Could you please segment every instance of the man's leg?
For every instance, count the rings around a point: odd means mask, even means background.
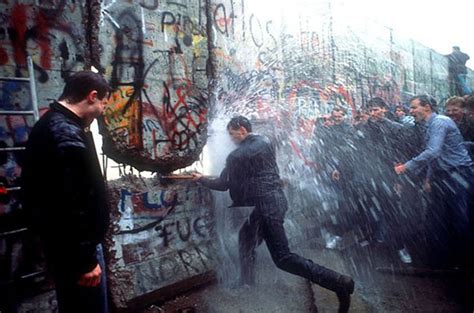
[[[432,185],[430,204],[429,210],[427,211],[426,232],[429,248],[429,264],[436,268],[444,268],[449,266],[450,251],[449,242],[450,235],[449,224],[450,216],[447,201],[446,187],[445,182],[446,176],[438,174],[433,176],[431,185]]]
[[[253,285],[255,282],[255,262],[256,254],[255,249],[261,244],[262,240],[260,224],[260,218],[254,210],[250,215],[242,226],[239,232],[239,253],[241,273],[241,284]]]
[[[347,312],[350,305],[350,296],[354,290],[354,282],[351,277],[339,273],[317,264],[294,253],[290,252],[286,235],[283,225],[283,218],[276,218],[265,215],[262,219],[262,233],[273,260],[277,267],[287,272],[300,276],[336,293],[339,300],[339,312]]]
[[[467,266],[470,261],[471,249],[467,248],[472,246],[472,230],[470,225],[469,200],[471,190],[471,186],[473,178],[470,168],[465,168],[451,173],[449,179],[445,179],[446,189],[446,202],[448,206],[448,212],[450,212],[450,226],[451,234],[450,243],[453,253],[453,260],[456,266],[457,265]]]

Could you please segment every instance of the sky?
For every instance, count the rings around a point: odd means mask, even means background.
[[[452,50],[452,46],[459,46],[462,51],[470,55],[471,59],[467,62],[467,66],[474,70],[474,0],[399,0],[395,1],[379,0],[342,0],[345,6],[352,12],[356,14],[375,19],[381,23],[392,28],[402,36],[413,39],[428,47],[432,48],[439,53],[444,54],[449,54]]]

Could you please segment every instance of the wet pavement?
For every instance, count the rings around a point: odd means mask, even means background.
[[[421,267],[417,255],[413,252],[413,263],[408,265],[401,262],[396,253],[387,248],[384,244],[364,242],[361,244],[347,240],[343,250],[331,250],[324,248],[322,239],[317,238],[306,247],[294,251],[318,263],[353,276],[357,286],[353,295],[350,312],[459,312],[470,312],[462,302],[470,296],[465,294],[466,288],[462,281],[466,276],[455,271],[434,271]],[[257,285],[253,287],[235,287],[235,282],[222,282],[177,298],[171,301],[153,306],[142,312],[177,312],[187,313],[198,312],[225,313],[259,312],[337,312],[337,299],[334,293],[314,285],[303,279],[286,273],[276,268],[273,264],[265,245],[258,247]],[[416,249],[416,244],[409,249]]]

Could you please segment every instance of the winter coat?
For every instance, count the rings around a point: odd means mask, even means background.
[[[50,105],[50,109],[36,124],[33,128],[25,152],[25,162],[22,175],[23,181],[22,189],[23,205],[29,219],[31,228],[40,235],[47,259],[53,262],[58,270],[63,267],[77,276],[90,271],[97,265],[95,253],[97,244],[103,241],[109,222],[105,183],[102,176],[95,149],[92,134],[86,130],[81,119],[72,112],[60,104],[56,102]]]
[[[274,148],[267,137],[251,133],[241,142],[237,149],[230,153],[226,160],[226,165],[219,178],[215,179],[209,179],[203,178],[201,181],[204,185],[212,189],[224,191],[228,189],[234,206],[253,206],[262,200],[271,198],[276,194],[283,194]]]

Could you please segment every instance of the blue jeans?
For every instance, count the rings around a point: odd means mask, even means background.
[[[107,285],[106,278],[106,269],[102,246],[100,243],[96,249],[97,260],[102,270],[101,283],[95,287],[87,287],[79,286],[76,277],[73,277],[68,273],[61,271],[53,271],[53,275],[55,282],[59,313],[82,313],[86,312],[97,313],[108,313]]]

